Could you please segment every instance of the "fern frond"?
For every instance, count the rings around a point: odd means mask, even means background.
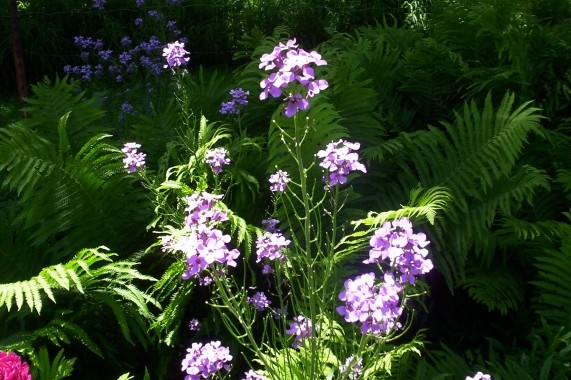
[[[571,273],[568,268],[571,268],[571,235],[566,235],[563,238],[560,250],[546,249],[536,258],[537,262],[535,265],[538,270],[537,279],[531,282],[535,287],[537,291],[537,295],[534,300],[537,313],[553,325],[571,327]]]
[[[497,310],[503,315],[507,314],[510,310],[516,310],[523,300],[524,296],[524,284],[520,277],[508,270],[504,269],[498,267],[487,271],[479,271],[475,273],[466,275],[464,286],[470,296],[477,302],[485,305],[490,312]]]
[[[403,217],[407,217],[412,219],[421,218],[425,218],[434,225],[437,212],[446,210],[449,203],[452,199],[449,191],[443,187],[434,187],[424,191],[422,187],[418,187],[411,190],[408,204],[400,209],[396,210],[387,211],[379,213],[375,212],[369,212],[367,218],[352,222],[356,228],[361,224],[375,228],[381,225],[388,220],[395,220]]]
[[[101,108],[102,104],[102,94],[96,94],[90,98],[86,98],[85,92],[76,93],[77,82],[66,77],[61,79],[57,77],[53,83],[46,77],[43,82],[32,86],[33,96],[26,99],[27,105],[23,110],[31,116],[23,122],[24,126],[37,132],[41,136],[55,144],[59,142],[58,126],[62,117],[69,115],[67,122],[69,137],[69,145],[72,153],[81,147],[92,135],[108,132],[109,128],[104,125],[101,120],[105,113]]]

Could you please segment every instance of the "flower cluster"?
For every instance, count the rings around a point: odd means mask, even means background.
[[[164,71],[161,53],[166,44],[154,35],[136,42],[130,35],[119,36],[119,41],[111,41],[107,44],[101,39],[95,39],[83,36],[76,36],[74,42],[80,50],[79,55],[83,63],[78,65],[67,65],[63,68],[65,73],[81,79],[85,82],[108,75],[118,83],[122,83],[130,76],[135,76],[142,71],[158,75]],[[187,41],[179,36],[183,33],[176,28],[176,20],[165,20],[165,16],[156,10],[143,10],[144,0],[135,0],[136,7],[141,9],[142,15],[134,20],[135,26],[141,26],[145,23],[152,23],[150,30],[156,30],[158,35],[162,35],[168,38],[177,39],[182,43]],[[103,9],[107,0],[93,0],[93,7],[97,9]]]
[[[29,367],[27,363],[21,360],[20,356],[13,352],[9,353],[0,350],[0,379],[13,380],[31,380],[32,378],[29,372]]]
[[[230,159],[226,157],[228,151],[224,148],[216,148],[206,152],[206,157],[205,162],[211,166],[215,174],[221,173],[223,171],[222,166],[230,163]]]
[[[189,330],[194,331],[199,331],[201,327],[201,323],[195,318],[191,319],[189,322],[188,328],[189,326]]]
[[[474,376],[474,377],[467,376],[465,380],[492,380],[491,376],[489,374],[485,374],[479,371]]]
[[[129,142],[124,144],[122,151],[124,154],[123,162],[124,164],[124,168],[128,169],[128,173],[133,173],[140,169],[143,169],[145,165],[145,159],[146,155],[144,153],[138,152],[138,148],[142,146],[134,142]]]
[[[288,330],[286,330],[286,333],[294,336],[294,341],[292,345],[293,348],[296,348],[302,345],[305,338],[313,337],[313,325],[311,320],[301,315],[300,316],[295,317]]]
[[[188,279],[192,277],[199,277],[200,272],[207,269],[214,263],[219,263],[234,267],[238,264],[234,261],[239,257],[240,253],[237,249],[229,249],[226,245],[232,238],[216,228],[219,223],[228,220],[226,212],[214,208],[215,202],[223,196],[203,192],[197,192],[187,198],[187,204],[185,222],[186,227],[180,236],[161,239],[169,245],[163,247],[163,249],[183,252],[186,256],[187,264],[183,279]]]
[[[274,218],[269,218],[261,221],[262,225],[264,226],[264,230],[271,233],[280,232],[278,228],[279,220]]]
[[[345,379],[350,380],[357,380],[362,374],[362,358],[355,359],[352,355],[346,359],[345,365],[340,365],[339,371],[340,369],[341,374],[345,374]]]
[[[285,248],[292,242],[287,239],[279,232],[265,232],[262,236],[258,238],[256,242],[257,256],[256,262],[259,262],[263,259],[274,260],[278,260],[282,261],[286,259],[286,257],[283,252],[284,248]]]
[[[401,285],[395,281],[392,273],[384,273],[384,282],[380,285],[376,284],[374,273],[368,273],[355,278],[346,280],[344,284],[344,289],[339,295],[339,299],[345,302],[345,306],[340,306],[336,309],[339,314],[343,316],[346,321],[352,323],[361,323],[360,329],[363,334],[370,333],[376,335],[387,334],[395,328],[400,328],[399,318],[402,313],[403,309],[399,304],[400,300],[399,294],[403,289]]]
[[[269,178],[269,182],[271,183],[270,190],[273,192],[284,192],[288,182],[290,182],[289,174],[288,173],[281,170],[278,170],[276,173],[272,174]]]
[[[172,43],[168,43],[166,47],[163,48],[163,53],[162,55],[166,58],[167,64],[164,65],[163,68],[173,68],[179,66],[185,66],[190,58],[186,57],[185,55],[190,53],[184,49],[184,42],[176,41]]]
[[[224,102],[221,104],[221,108],[219,112],[222,114],[233,114],[237,115],[240,114],[241,109],[245,107],[248,104],[247,97],[249,95],[249,91],[245,91],[241,88],[233,89],[229,92],[232,97],[232,100],[228,102]]]
[[[252,370],[250,370],[244,374],[246,376],[242,379],[245,380],[268,380],[267,376],[261,375]]]
[[[391,222],[385,222],[380,229],[376,230],[373,237],[369,240],[372,248],[369,252],[369,258],[363,263],[376,263],[388,259],[391,267],[396,268],[401,275],[400,282],[414,284],[417,275],[428,273],[433,268],[433,264],[431,260],[427,258],[428,251],[425,247],[430,243],[426,238],[425,233],[413,233],[412,224],[408,218],[405,217]]]
[[[360,171],[366,174],[366,169],[364,165],[358,162],[359,157],[355,151],[359,149],[360,145],[359,143],[351,143],[344,140],[340,140],[336,142],[332,142],[327,145],[325,150],[321,150],[317,153],[317,157],[323,158],[322,162],[318,165],[325,169],[326,173],[323,178],[324,182],[330,186],[334,186],[338,184],[345,184],[347,181],[347,175],[353,171]]]
[[[271,303],[271,302],[263,292],[257,292],[251,297],[247,297],[247,303],[253,305],[257,310],[262,311],[266,309]]]
[[[287,104],[283,112],[285,116],[290,117],[294,115],[300,110],[304,110],[309,107],[309,103],[308,99],[328,87],[328,82],[323,79],[316,79],[313,65],[320,66],[328,64],[317,52],[313,51],[309,53],[297,46],[295,38],[288,41],[285,45],[281,43],[273,49],[272,53],[263,55],[260,60],[259,68],[269,71],[277,68],[277,72],[270,73],[269,77],[260,82],[260,86],[263,90],[260,96],[260,100],[265,100],[270,95],[275,98],[282,96],[282,92],[292,83],[296,83],[307,90],[305,96],[300,93],[291,93],[286,95]]]
[[[232,358],[227,347],[221,346],[221,341],[213,341],[204,345],[201,343],[193,343],[191,348],[187,348],[187,352],[186,356],[182,361],[182,372],[186,373],[185,380],[198,380],[213,377],[222,370],[229,371],[231,368],[230,362]]]

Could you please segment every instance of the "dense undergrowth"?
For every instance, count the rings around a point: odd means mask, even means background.
[[[45,78],[33,85],[21,121],[14,101],[0,107],[0,258],[0,350],[16,352],[30,364],[34,379],[180,378],[180,364],[191,342],[221,340],[235,358],[229,378],[240,378],[253,364],[271,378],[304,378],[323,366],[322,378],[352,378],[338,371],[350,349],[334,339],[317,342],[332,348],[330,357],[304,360],[284,338],[271,337],[274,358],[287,358],[302,370],[279,376],[281,368],[251,346],[268,338],[269,315],[244,314],[253,321],[251,343],[240,334],[240,316],[225,308],[234,302],[230,294],[252,296],[254,289],[276,295],[273,302],[289,300],[289,321],[301,310],[328,304],[333,313],[319,319],[320,336],[336,337],[338,327],[348,337],[351,330],[336,309],[345,279],[368,270],[369,235],[388,221],[410,216],[416,233],[424,232],[434,269],[421,277],[402,317],[403,331],[362,350],[366,379],[462,379],[481,370],[496,379],[567,379],[571,371],[571,226],[571,165],[568,111],[571,107],[571,3],[541,0],[477,1],[432,0],[390,3],[375,23],[364,14],[368,2],[347,2],[346,19],[340,16],[332,2],[300,2],[300,9],[277,2],[233,2],[230,8],[200,6],[191,1],[146,2],[145,8],[109,1],[100,15],[87,3],[77,17],[101,17],[109,26],[91,35],[93,27],[83,23],[82,37],[94,37],[85,47],[58,38],[69,35],[66,24],[41,38],[68,49],[63,61],[46,58]],[[237,266],[224,269],[233,283],[227,286],[219,276],[210,287],[199,286],[197,279],[183,280],[188,258],[167,248],[164,236],[184,237],[189,227],[186,198],[205,191],[223,195],[216,205],[229,217],[221,229],[240,253]],[[310,106],[289,119],[282,114],[288,93],[260,101],[260,83],[268,74],[259,68],[261,57],[295,36],[303,49],[317,51],[327,64],[315,66],[315,76],[327,79],[327,87],[310,98]],[[294,242],[288,251],[294,258],[319,252],[313,260],[294,262],[283,270],[284,288],[271,283],[256,264],[257,241],[263,234],[261,220],[276,217],[285,236]],[[367,172],[349,176],[349,183],[323,189],[322,172],[315,155],[333,141],[360,142],[359,157]],[[307,294],[291,285],[301,283],[306,272],[319,273],[330,290],[316,304],[293,301]],[[162,50],[165,44],[184,37],[191,57],[186,67],[163,68]],[[176,16],[179,30],[123,27],[160,4],[164,22]],[[135,140],[146,155],[144,171],[126,172],[120,147]],[[219,113],[234,87],[250,93],[238,114]],[[291,192],[277,196],[267,179],[279,169],[291,174]],[[223,147],[231,161],[217,174],[206,160],[210,151]],[[200,22],[217,16],[229,33],[203,31]],[[24,22],[40,22],[34,3],[22,8]],[[120,55],[123,37],[130,36],[129,59]],[[284,12],[279,21],[267,21],[274,6]],[[201,330],[193,332],[188,326],[190,319],[201,321]],[[113,49],[113,58],[107,61],[97,52]],[[97,64],[105,65],[105,75],[95,75]],[[93,45],[98,38],[105,40],[105,48]],[[150,47],[153,34],[162,42]],[[215,50],[225,52],[225,58],[212,55]]]

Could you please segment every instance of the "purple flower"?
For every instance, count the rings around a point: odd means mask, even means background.
[[[253,371],[254,370],[249,370],[248,372],[244,373],[244,378],[241,380],[268,380],[268,378]]]
[[[266,309],[271,303],[271,302],[263,292],[257,292],[251,297],[247,297],[247,303],[253,305],[257,310],[262,311]]]
[[[171,30],[175,29],[176,27],[176,21],[170,20],[168,21],[167,22],[166,27]]]
[[[286,186],[288,182],[290,182],[289,174],[288,173],[281,170],[278,170],[278,171],[270,176],[269,181],[272,185],[270,186],[270,190],[273,192],[281,192],[285,191]]]
[[[271,233],[280,232],[280,231],[277,227],[278,223],[279,225],[279,220],[278,220],[274,218],[269,218],[261,221],[262,225],[264,226],[264,230]]]
[[[286,247],[292,242],[287,239],[279,232],[275,233],[265,232],[262,236],[258,238],[256,242],[257,256],[256,262],[260,262],[261,260],[265,258],[272,261],[274,260],[278,260],[282,261],[286,259],[286,257],[283,252]]]
[[[142,7],[144,5],[145,1],[146,0],[137,0],[135,1],[136,7]]]
[[[189,321],[189,329],[192,331],[199,331],[201,327],[201,325],[199,321],[195,318],[194,318]]]
[[[401,275],[400,280],[403,283],[407,283],[414,284],[417,275],[428,273],[433,268],[433,264],[431,260],[427,258],[428,251],[425,247],[430,243],[427,239],[424,233],[413,234],[412,224],[408,218],[405,217],[391,222],[384,222],[380,229],[376,230],[371,238],[369,243],[372,248],[369,252],[369,258],[362,262],[371,264],[381,262],[387,258],[391,267],[396,268]]]
[[[492,380],[491,376],[489,374],[485,374],[481,372],[477,372],[474,376],[474,377],[467,376],[465,380]]]
[[[134,25],[137,26],[141,26],[143,23],[143,19],[141,18],[136,18],[134,21]]]
[[[286,330],[286,333],[294,336],[294,341],[292,345],[293,348],[296,348],[302,345],[305,338],[313,337],[313,328],[311,320],[310,320],[300,314],[299,316],[295,317],[288,330]]]
[[[206,152],[206,163],[210,165],[216,174],[223,172],[222,166],[230,164],[230,159],[226,157],[228,151],[224,148],[215,148],[217,149],[210,150]]]
[[[402,290],[402,286],[394,280],[392,273],[384,273],[384,281],[381,285],[375,284],[375,276],[373,272],[355,277],[355,279],[347,279],[344,284],[344,289],[339,295],[339,299],[345,302],[345,305],[337,307],[337,312],[344,317],[347,322],[362,324],[360,329],[363,334],[370,333],[375,335],[388,334],[391,330],[402,327],[398,321],[403,309],[399,304],[400,300],[399,294]]]
[[[203,276],[205,277],[199,276],[198,277],[198,284],[201,286],[207,286],[209,285],[213,282],[213,278],[209,276]]]
[[[186,209],[185,227],[182,234],[176,237],[166,238],[169,250],[180,251],[186,255],[186,268],[182,278],[186,280],[192,277],[197,277],[201,281],[201,272],[209,268],[216,263],[234,267],[238,264],[234,261],[239,257],[240,253],[237,249],[230,249],[226,246],[232,238],[215,227],[221,222],[228,220],[226,212],[214,208],[215,202],[223,196],[215,195],[204,192],[197,192],[187,198],[188,207]]]
[[[106,2],[106,0],[93,0],[93,8],[97,9],[104,10],[104,6]]]
[[[159,20],[162,18],[162,14],[155,10],[151,10],[147,12],[148,16],[158,21]]]
[[[98,54],[104,61],[108,61],[110,59],[113,52],[113,51],[108,49],[106,50],[102,50],[98,52]]]
[[[231,368],[230,362],[232,358],[227,347],[221,346],[221,341],[213,341],[204,345],[201,343],[193,343],[191,347],[187,349],[186,357],[182,361],[182,372],[186,374],[185,380],[196,380],[205,379],[216,376],[221,370],[229,371]]]
[[[29,372],[29,365],[21,360],[20,356],[13,352],[8,353],[0,350],[0,379],[11,380],[33,380]]]
[[[307,99],[302,98],[301,94],[294,94],[287,97],[286,99],[288,103],[284,111],[284,115],[288,117],[292,117],[294,115],[300,110],[305,110],[309,107],[309,103]]]
[[[74,37],[74,43],[79,47],[83,49],[86,49],[92,46],[94,42],[93,41],[90,37],[89,37],[78,36]]]
[[[248,104],[247,97],[249,95],[249,91],[245,91],[241,88],[233,89],[229,92],[233,99],[231,101],[222,103],[221,108],[219,112],[222,114],[239,114],[242,108]]]
[[[328,87],[328,82],[323,79],[315,79],[315,74],[312,65],[320,66],[328,64],[318,53],[313,51],[309,53],[302,49],[299,49],[295,39],[287,41],[285,45],[281,43],[273,49],[271,53],[263,55],[260,60],[259,68],[268,71],[278,69],[260,82],[260,86],[263,90],[260,95],[260,100],[265,100],[270,95],[275,98],[281,96],[283,91],[292,83],[296,82],[306,90],[304,96],[300,93],[291,93],[285,99],[288,103],[283,112],[286,117],[292,117],[300,110],[304,110],[309,107],[309,103],[308,99]]]
[[[264,264],[262,270],[262,274],[267,275],[273,273],[274,273],[274,271],[269,264]]]
[[[127,168],[129,173],[133,173],[140,169],[143,169],[145,165],[145,154],[137,151],[137,149],[141,147],[141,145],[133,142],[125,143],[122,151],[125,155],[123,160],[124,168]]]
[[[122,38],[120,42],[122,46],[128,46],[132,44],[132,41],[130,37],[126,36]]]
[[[126,65],[130,62],[132,58],[129,52],[122,52],[119,56],[119,60],[122,64]]]
[[[352,355],[346,359],[345,365],[340,365],[339,369],[341,373],[345,375],[344,379],[351,380],[357,380],[362,374],[362,358],[355,359]]]
[[[325,169],[326,173],[323,178],[324,182],[329,186],[334,186],[338,184],[345,184],[347,181],[347,175],[352,171],[358,170],[366,173],[366,169],[365,166],[358,162],[359,157],[355,151],[359,149],[360,145],[359,143],[351,143],[345,140],[340,140],[336,142],[332,142],[327,145],[325,150],[320,150],[316,155],[324,160],[318,165]]]
[[[163,50],[163,56],[166,57],[167,63],[163,68],[173,68],[177,66],[185,66],[189,59],[188,57],[185,57],[185,54],[190,54],[184,48],[184,43],[177,41],[173,43],[168,43],[167,46]]]

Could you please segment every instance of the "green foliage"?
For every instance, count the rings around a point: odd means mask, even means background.
[[[78,82],[65,76],[62,80],[57,76],[53,84],[47,77],[42,82],[32,86],[33,95],[26,99],[27,106],[22,109],[30,116],[22,121],[23,126],[34,131],[52,143],[57,144],[60,138],[59,127],[62,118],[66,117],[68,142],[71,152],[76,153],[93,135],[109,132],[110,128],[102,124],[102,119],[105,113],[102,109],[102,94],[96,94],[88,98],[85,91],[78,92],[79,86]]]
[[[571,229],[567,228],[567,235],[564,235],[560,249],[544,249],[542,253],[537,256],[535,265],[538,270],[538,274],[536,278],[532,283],[537,291],[537,295],[535,300],[537,313],[548,322],[554,326],[563,326],[567,332],[571,327],[571,282],[569,270],[571,263]]]
[[[496,110],[492,105],[491,96],[487,97],[482,111],[474,103],[465,105],[462,113],[457,113],[454,123],[443,123],[443,129],[430,126],[428,130],[402,135],[392,140],[387,150],[384,146],[372,147],[366,150],[371,157],[384,157],[385,165],[398,175],[398,180],[385,186],[393,194],[399,194],[399,189],[411,189],[419,183],[424,187],[441,186],[448,188],[452,199],[446,220],[436,224],[432,238],[439,253],[435,253],[436,262],[451,286],[464,278],[464,266],[469,251],[474,248],[486,263],[494,256],[494,245],[483,245],[491,237],[489,232],[499,212],[509,216],[522,206],[523,201],[531,202],[531,197],[537,187],[549,187],[544,173],[532,167],[518,167],[517,162],[530,132],[541,133],[540,118],[536,109],[526,104],[513,109],[514,94],[506,94]]]
[[[21,123],[12,124],[0,130],[0,170],[4,174],[2,187],[14,191],[18,197],[19,212],[14,221],[29,231],[29,241],[36,246],[48,244],[45,251],[64,256],[85,246],[92,246],[105,242],[115,248],[125,247],[129,242],[124,240],[124,235],[140,236],[145,214],[138,210],[146,203],[140,192],[130,189],[134,181],[133,175],[129,177],[122,166],[122,153],[116,148],[105,142],[109,135],[97,135],[91,138],[74,154],[71,150],[67,123],[70,117],[69,113],[62,117],[57,128],[59,140],[57,145]],[[119,201],[125,197],[130,197],[128,202]]]
[[[62,348],[58,353],[51,361],[47,348],[42,346],[37,354],[31,355],[31,361],[34,374],[34,378],[43,379],[50,379],[57,380],[68,377],[72,374],[73,366],[76,360],[75,358],[68,359],[63,356],[64,352]]]

